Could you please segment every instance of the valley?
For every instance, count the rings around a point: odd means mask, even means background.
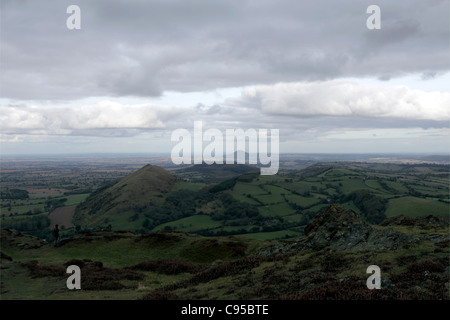
[[[106,229],[131,231],[143,234],[151,232],[174,230],[213,236],[233,235],[259,239],[287,239],[302,235],[305,226],[313,216],[331,204],[337,204],[360,213],[367,222],[376,224],[388,217],[403,215],[414,217],[424,215],[449,215],[449,165],[439,163],[413,163],[308,160],[286,156],[282,161],[280,173],[272,176],[260,176],[256,167],[245,165],[217,165],[169,166],[164,157],[154,158],[130,158],[110,160],[91,158],[85,159],[34,161],[12,161],[3,164],[1,181],[2,189],[0,220],[4,227],[15,229],[49,239],[51,227],[59,220],[64,234],[71,235],[79,232]],[[74,220],[64,223],[66,211]]]

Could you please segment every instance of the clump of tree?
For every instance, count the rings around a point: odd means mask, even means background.
[[[24,200],[29,199],[29,193],[27,190],[17,189],[8,189],[6,190],[1,192],[0,194],[2,199],[20,200]]]
[[[217,193],[222,191],[229,190],[233,188],[237,182],[239,177],[235,177],[235,178],[230,179],[222,182],[212,187],[210,190],[211,193]]]
[[[144,220],[145,224],[144,229],[150,230],[159,225],[167,222],[176,220],[196,214],[196,209],[199,204],[210,201],[214,198],[214,195],[208,192],[194,192],[196,191],[182,189],[173,192],[167,196],[163,205],[155,207],[150,207],[142,214],[147,218],[148,222]]]
[[[344,197],[343,202],[352,201],[355,205],[360,211],[362,215],[369,223],[376,224],[380,223],[386,219],[385,213],[387,204],[387,200],[377,196],[365,189],[360,189],[362,190],[357,190]]]
[[[50,219],[45,215],[36,215],[36,216],[20,218],[9,219],[5,219],[2,223],[2,228],[6,228],[13,229],[21,231],[33,231],[45,229],[50,226]]]
[[[48,199],[45,204],[45,210],[50,211],[54,210],[56,208],[63,206],[67,200],[67,198],[58,198],[54,199]]]

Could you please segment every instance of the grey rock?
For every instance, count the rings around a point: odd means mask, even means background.
[[[405,245],[416,244],[420,242],[420,237],[397,232],[392,229],[376,229],[362,220],[359,214],[351,210],[348,210],[338,205],[332,205],[323,211],[317,214],[311,222],[305,228],[305,233],[306,237],[299,239],[294,243],[278,243],[261,251],[260,255],[267,256],[276,253],[282,253],[294,250],[298,251],[312,249],[321,249],[327,247],[332,250],[357,251],[380,250],[395,250]]]
[[[314,247],[318,243],[322,243],[334,250],[362,251],[371,250],[394,250],[406,244],[414,244],[420,241],[417,237],[399,233],[391,229],[378,230],[362,221],[361,217],[355,212],[351,210],[347,210],[341,206],[333,205],[317,215],[305,229],[308,237],[306,248]]]

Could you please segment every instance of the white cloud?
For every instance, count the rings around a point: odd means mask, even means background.
[[[450,92],[429,92],[411,89],[405,86],[389,86],[360,84],[335,80],[333,81],[301,83],[280,83],[273,85],[265,85],[245,88],[242,92],[240,97],[228,100],[229,104],[251,107],[259,109],[266,114],[304,116],[349,116],[415,120],[450,121]]]
[[[428,136],[432,136],[444,138],[449,136],[450,130],[449,128],[431,129],[426,130],[422,128],[406,128],[398,129],[400,128],[378,129],[364,129],[356,130],[352,128],[343,128],[339,130],[333,130],[324,134],[324,136],[320,138],[323,140],[368,140],[370,141],[384,139],[407,139],[414,143],[414,139],[427,137]]]
[[[165,122],[183,113],[179,108],[171,108],[149,104],[135,104],[129,105],[111,101],[105,100],[92,105],[74,106],[10,106],[1,108],[0,125],[4,134],[26,134],[43,135],[47,134],[58,135],[83,134],[90,135],[90,132],[97,134],[101,131],[107,129],[119,129],[115,136],[120,135],[120,129],[127,130],[144,129],[161,129],[165,127]]]

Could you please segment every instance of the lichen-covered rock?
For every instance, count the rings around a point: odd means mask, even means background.
[[[379,225],[384,226],[391,226],[395,225],[412,226],[416,226],[427,229],[428,228],[444,228],[450,225],[450,220],[448,216],[439,216],[429,215],[413,218],[403,215],[388,218]]]
[[[276,244],[260,252],[261,255],[265,256],[276,253],[282,253],[294,250],[297,251],[311,249],[320,250],[324,248],[328,248],[333,250],[356,251],[379,250],[394,250],[403,246],[420,242],[420,238],[417,236],[400,233],[390,229],[376,229],[362,220],[360,215],[339,205],[332,205],[323,211],[317,214],[309,224],[305,228],[305,237],[298,239],[296,243]]]
[[[334,250],[364,251],[365,250],[394,250],[406,244],[412,244],[420,241],[417,237],[404,234],[395,231],[391,229],[378,230],[363,221],[358,213],[344,208],[338,205],[333,205],[316,215],[309,225],[305,229],[306,240],[304,244],[304,248],[313,248],[320,244],[320,247],[329,247]]]
[[[354,228],[363,228],[367,226],[361,219],[358,213],[351,210],[345,210],[342,206],[336,205],[331,205],[325,210],[317,214],[311,222],[306,226],[304,231],[306,236],[307,236],[313,233],[327,234],[331,237],[337,234],[345,233],[350,231]]]

